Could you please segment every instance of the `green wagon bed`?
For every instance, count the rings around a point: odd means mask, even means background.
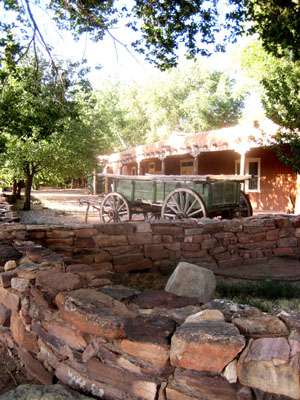
[[[103,200],[100,207],[100,218],[102,222],[117,222],[131,219],[131,215],[138,213],[148,214],[153,217],[160,216],[165,219],[172,219],[195,218],[219,216],[230,218],[237,216],[247,216],[252,215],[252,209],[248,197],[242,192],[241,187],[245,180],[252,176],[222,175],[156,175],[134,176],[107,174],[99,174],[100,179],[106,180],[106,187],[109,191]]]

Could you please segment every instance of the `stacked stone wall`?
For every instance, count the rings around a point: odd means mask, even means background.
[[[33,225],[29,226],[15,224],[1,227],[0,238],[17,238],[33,240],[63,255],[66,262],[91,264],[106,268],[118,273],[140,270],[149,270],[162,269],[176,263],[180,260],[205,264],[217,269],[236,266],[247,263],[255,263],[277,256],[298,256],[300,252],[300,218],[290,216],[268,216],[264,217],[254,217],[238,220],[213,221],[213,220],[197,223],[193,221],[170,223],[161,222],[153,223],[146,223],[142,222],[104,225],[87,225],[59,226]]]
[[[97,279],[89,271],[89,265],[75,264],[66,266],[60,256],[31,242],[18,240],[15,244],[18,259],[13,268],[0,274],[0,341],[10,348],[16,350],[29,375],[43,384],[50,384],[58,380],[73,388],[106,400],[273,400],[300,399],[299,361],[300,357],[300,313],[281,313],[275,316],[263,313],[256,308],[221,300],[214,300],[204,305],[196,298],[181,297],[162,291],[140,292],[134,289],[111,285],[109,280]],[[12,259],[6,266],[13,267]]]

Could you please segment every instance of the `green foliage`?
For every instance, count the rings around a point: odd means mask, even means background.
[[[66,178],[77,177],[91,171],[95,164],[95,157],[99,149],[99,143],[97,135],[93,128],[93,120],[89,114],[94,105],[94,100],[88,83],[84,78],[84,73],[81,69],[78,73],[75,65],[70,65],[66,68],[61,70],[59,75],[52,74],[52,67],[40,59],[38,65],[36,59],[28,58],[22,63],[11,69],[10,65],[3,65],[4,72],[9,71],[0,83],[0,132],[4,147],[1,159],[1,175],[9,184],[13,179],[25,179],[28,184],[29,194],[33,178],[37,182],[58,182]]]
[[[98,127],[103,129],[107,149],[121,149],[133,145],[156,141],[168,136],[174,131],[189,132],[198,132],[204,130],[215,129],[236,124],[241,116],[245,94],[236,88],[236,82],[231,77],[219,72],[210,72],[199,62],[189,62],[170,71],[157,73],[144,83],[127,85],[115,84],[106,85],[102,90],[97,93],[97,100],[96,113],[94,119],[98,121]]]
[[[155,64],[162,70],[177,65],[178,50],[182,48],[186,49],[188,55],[193,58],[196,54],[209,55],[215,50],[223,50],[227,43],[236,41],[237,37],[245,33],[257,33],[261,39],[265,49],[277,56],[282,56],[288,51],[295,60],[300,58],[300,6],[297,0],[182,0],[168,0],[156,1],[134,0],[130,3],[117,0],[104,1],[100,0],[87,1],[71,0],[48,0],[43,5],[46,9],[50,9],[51,14],[60,28],[70,30],[76,38],[85,33],[95,40],[102,40],[106,34],[115,39],[112,29],[119,23],[124,23],[135,32],[136,38],[132,44],[133,48],[144,55],[147,60]],[[32,10],[33,4],[41,4],[39,0],[2,0],[2,4],[5,10],[15,11],[17,17],[14,23],[1,23],[0,30],[7,35],[18,26],[22,39],[20,43],[40,40],[47,49],[47,39],[43,38],[39,29],[39,21],[35,20]],[[5,37],[0,43],[0,47],[9,45]],[[20,52],[26,52],[26,48],[20,47]]]
[[[253,79],[260,82],[262,94],[262,101],[265,111],[266,116],[278,125],[278,132],[275,137],[276,145],[274,149],[281,161],[288,165],[296,172],[300,172],[300,68],[300,61],[293,61],[288,58],[284,58],[278,59],[266,53],[257,41],[246,50],[243,60],[243,65]]]

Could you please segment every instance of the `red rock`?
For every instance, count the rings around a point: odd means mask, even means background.
[[[71,238],[73,237],[75,233],[73,230],[55,229],[53,230],[51,230],[47,231],[47,238],[60,239]]]
[[[175,295],[175,294],[157,290],[158,291],[152,290],[148,290],[150,291],[145,291],[132,299],[131,302],[135,304],[140,308],[148,309],[152,309],[156,307],[167,308],[167,309],[184,307],[190,305],[199,305],[198,299],[180,296]]]
[[[102,363],[95,358],[92,358],[87,362],[88,374],[91,378],[118,390],[122,393],[121,400],[128,398],[135,400],[155,400],[157,393],[157,384],[149,379],[122,369],[109,366]]]
[[[147,244],[151,244],[153,239],[152,238],[152,233],[142,233],[144,234],[139,233],[135,233],[128,236],[128,243],[131,245],[135,245],[137,244],[142,245]]]
[[[285,324],[278,318],[274,316],[270,315],[260,315],[262,316],[243,318],[234,318],[232,321],[237,327],[240,331],[243,334],[247,337],[255,338],[266,337],[277,337],[288,336],[289,332]]]
[[[101,263],[107,261],[111,261],[112,257],[110,253],[104,250],[102,250],[98,249],[95,255],[95,263]]]
[[[127,263],[129,264],[114,265],[114,268],[115,272],[120,273],[124,273],[132,271],[147,270],[152,268],[152,261],[148,259],[143,259],[138,262],[134,261],[136,262]]]
[[[128,245],[127,238],[125,235],[110,235],[100,234],[95,237],[96,244],[103,249],[104,247],[117,246]]]
[[[17,275],[15,271],[7,271],[9,272],[4,272],[0,273],[0,287],[6,288],[11,286],[11,279],[15,277]]]
[[[115,399],[116,400],[123,400],[119,391],[112,388],[96,381],[88,378],[86,374],[78,371],[65,363],[60,363],[55,370],[55,374],[58,379],[63,383],[77,390],[82,391],[86,393],[90,393],[97,398],[103,398],[105,394],[109,400]]]
[[[13,312],[19,311],[20,299],[19,295],[12,291],[13,290],[2,288],[0,288],[0,304],[2,304],[6,307]]]
[[[128,310],[125,305],[94,289],[81,289],[65,294],[61,293],[57,295],[56,300],[62,318],[67,321],[76,326],[81,332],[93,334],[97,336],[103,336],[109,338],[113,338],[124,337],[125,333],[125,325],[127,318],[132,318],[135,314]]]
[[[15,277],[11,279],[11,285],[12,289],[16,290],[20,292],[23,292],[30,288],[30,279],[20,278]]]
[[[285,338],[264,338],[251,341],[243,352],[238,362],[238,377],[241,384],[270,393],[287,396],[294,399],[299,399],[300,395],[299,368],[299,353],[294,358],[288,342]]]
[[[206,376],[203,374],[198,373],[194,371],[185,371],[176,369],[175,372],[174,377],[166,387],[166,396],[167,400],[238,400],[237,394],[238,390],[237,386],[229,384],[226,380],[221,377],[215,376]]]
[[[132,340],[122,339],[119,345],[120,349],[125,353],[152,365],[157,371],[157,373],[169,366],[169,355],[170,353],[168,345],[160,343],[152,343],[148,341],[140,342]]]
[[[90,238],[94,237],[98,233],[97,229],[93,228],[80,228],[75,232],[76,238]]]
[[[10,316],[11,313],[9,309],[7,308],[2,304],[0,304],[0,325],[3,326],[8,324]]]
[[[87,344],[85,340],[81,334],[77,332],[68,325],[63,321],[58,321],[52,320],[50,321],[46,321],[42,323],[44,327],[48,332],[50,334],[58,338],[63,341],[69,346],[74,349],[79,350],[84,350]]]
[[[42,289],[55,295],[59,292],[73,290],[81,287],[82,283],[80,277],[76,274],[65,272],[56,272],[49,270],[51,271],[41,271],[37,273],[36,278],[36,286],[42,288]]]
[[[245,345],[244,337],[240,335],[236,327],[223,321],[200,321],[202,322],[184,324],[177,329],[171,340],[171,351],[170,355],[171,361],[171,365],[178,367],[200,371],[204,371],[217,373],[221,373],[225,366],[231,362],[239,353]]]
[[[44,366],[27,351],[21,348],[18,351],[19,355],[25,366],[26,371],[28,372],[31,377],[39,381],[41,384],[48,385],[52,384],[53,380],[53,374],[52,374],[44,368]]]
[[[95,240],[91,237],[88,237],[84,238],[76,238],[74,241],[74,247],[78,249],[84,249],[82,248],[92,249],[96,247],[96,245]]]
[[[33,353],[38,353],[39,350],[36,337],[33,333],[26,330],[24,325],[20,317],[17,313],[13,313],[11,317],[11,326],[10,324],[11,331],[13,338],[20,348],[25,349]]]

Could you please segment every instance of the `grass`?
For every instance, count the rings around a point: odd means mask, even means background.
[[[238,303],[248,304],[258,308],[266,312],[272,312],[280,310],[291,310],[300,311],[300,286],[294,283],[283,282],[271,280],[263,280],[265,281],[229,282],[222,281],[218,283],[216,297],[221,298],[226,298]]]

